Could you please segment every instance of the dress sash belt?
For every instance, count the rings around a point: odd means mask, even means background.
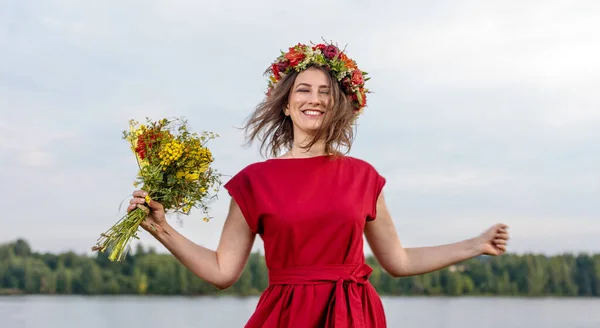
[[[366,328],[362,306],[361,296],[358,289],[358,285],[363,285],[368,283],[368,278],[372,272],[372,268],[365,264],[341,264],[339,265],[325,265],[274,270],[269,270],[269,283],[272,285],[289,285],[300,284],[305,285],[329,283],[335,283],[334,293],[329,305],[327,316],[328,320],[325,327],[336,328],[342,328],[351,327],[348,321],[348,309],[352,319],[353,327],[358,328]]]

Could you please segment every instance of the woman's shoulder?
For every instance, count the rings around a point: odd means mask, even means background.
[[[248,163],[241,167],[234,176],[254,177],[258,176],[263,177],[270,172],[275,172],[284,168],[278,162],[288,161],[284,159],[269,158],[261,161],[257,161]],[[286,162],[291,164],[291,159],[290,162]]]
[[[377,173],[377,170],[374,164],[373,164],[369,161],[365,159],[351,156],[344,156],[343,159],[345,160],[346,164],[355,168],[358,169]]]
[[[343,158],[353,165],[355,165],[367,167],[375,167],[369,161],[365,159],[352,156],[344,156]]]
[[[253,162],[241,167],[233,176],[234,177],[242,176],[243,177],[251,177],[259,173],[264,170],[265,162],[263,161],[261,162]]]

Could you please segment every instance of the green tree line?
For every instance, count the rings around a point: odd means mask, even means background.
[[[220,291],[194,275],[170,254],[159,254],[153,249],[139,246],[121,262],[109,262],[106,253],[98,253],[94,256],[82,255],[71,252],[56,254],[34,252],[25,240],[19,239],[13,242],[0,245],[0,294],[78,294],[88,295],[111,294],[198,295],[228,294],[233,295],[257,295],[268,286],[268,273],[263,255],[252,253],[240,279],[230,288]],[[432,273],[410,277],[394,278],[387,274],[371,256],[366,261],[374,270],[369,280],[381,295],[450,295],[563,296],[600,297],[600,254],[565,254],[553,256],[534,254],[507,254],[500,257],[478,257]]]

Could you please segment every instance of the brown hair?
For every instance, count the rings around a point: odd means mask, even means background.
[[[257,106],[244,127],[248,144],[257,139],[261,142],[260,152],[267,158],[269,154],[276,158],[284,147],[291,149],[293,142],[293,124],[290,118],[285,115],[283,110],[288,103],[290,93],[298,74],[294,70],[279,81],[269,95]],[[318,66],[311,66],[320,69],[327,74],[331,88],[330,97],[330,107],[326,112],[324,122],[311,141],[303,148],[307,150],[323,138],[325,142],[325,152],[329,154],[334,153],[348,153],[351,148],[354,135],[353,127],[354,113],[351,102],[341,89],[338,83],[329,72]],[[346,151],[340,151],[343,147]]]

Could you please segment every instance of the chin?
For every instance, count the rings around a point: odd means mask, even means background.
[[[321,115],[308,115],[305,113],[301,112],[293,118],[294,124],[297,128],[307,134],[313,134],[317,133],[322,126],[324,121],[324,113],[321,113]]]
[[[300,128],[307,133],[315,133],[321,128],[322,124],[321,122],[308,122],[300,125]]]

